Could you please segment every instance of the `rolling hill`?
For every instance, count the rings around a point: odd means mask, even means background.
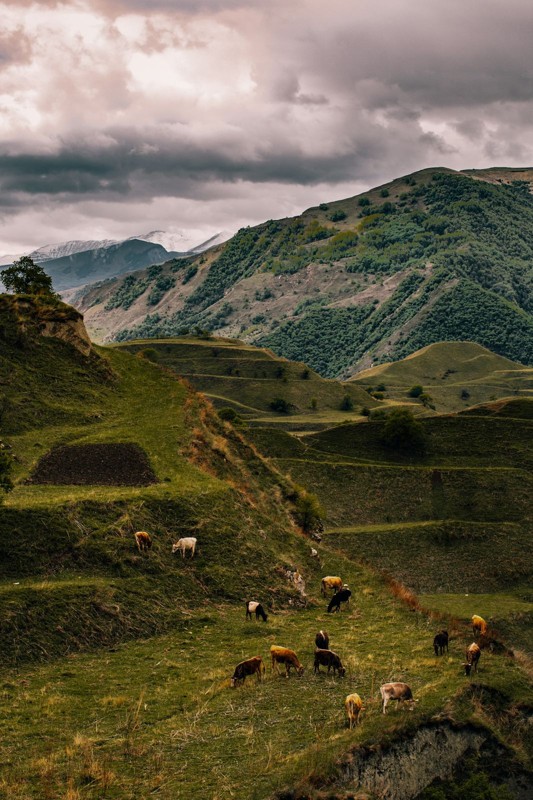
[[[399,361],[382,364],[360,372],[350,380],[363,388],[379,388],[385,398],[405,402],[409,401],[409,393],[413,386],[421,386],[430,399],[431,404],[438,412],[461,411],[471,406],[514,395],[533,397],[533,368],[529,368],[498,355],[477,344],[470,342],[442,342],[430,345]],[[412,399],[415,406],[419,401]]]
[[[321,204],[292,219],[271,220],[253,228],[243,229],[227,242],[198,257],[166,264],[160,272],[144,271],[81,291],[73,301],[85,313],[88,326],[100,341],[180,335],[198,328],[268,347],[284,357],[304,362],[324,377],[350,377],[362,368],[404,357],[429,344],[445,340],[471,340],[506,358],[525,364],[533,364],[532,270],[533,198],[530,191],[532,171],[497,169],[460,172],[436,168],[408,175],[353,198]]]
[[[531,420],[494,415],[450,415],[426,419],[428,446],[425,455],[387,452],[379,440],[380,421],[336,427],[296,439],[282,430],[250,428],[246,436],[218,418],[211,405],[163,364],[122,347],[96,347],[87,339],[79,313],[54,300],[0,297],[0,373],[1,441],[13,458],[14,489],[6,497],[0,513],[0,712],[7,735],[0,740],[0,793],[10,800],[58,798],[98,800],[153,796],[255,800],[390,793],[391,775],[405,798],[415,798],[435,780],[454,780],[459,797],[466,778],[520,800],[531,792],[531,683],[526,655],[533,602],[522,585],[530,567],[530,454],[527,437]],[[305,675],[288,679],[271,672],[232,691],[228,681],[237,662],[260,653],[266,663],[272,643],[295,648],[305,667]],[[326,626],[347,670],[345,679],[313,673],[314,632]],[[494,617],[477,674],[468,680],[462,668],[465,647],[472,639],[469,617],[475,612]],[[308,492],[286,475],[288,471],[319,495],[329,514],[321,543],[310,539],[300,529]],[[419,702],[413,711],[381,713],[377,687],[388,680],[407,680]],[[341,575],[354,591],[350,608],[329,616],[319,588],[322,574]],[[365,699],[366,711],[358,729],[346,729],[343,701],[355,689]],[[172,541],[186,535],[198,537],[198,552],[192,561],[171,555]],[[436,659],[432,647],[434,631],[446,624],[452,636],[449,655]],[[245,621],[244,601],[253,597],[266,603],[268,623]],[[423,606],[408,590],[380,574],[396,557],[395,575],[423,592]],[[132,533],[149,530],[154,544],[148,553],[137,552]],[[306,581],[303,595],[289,575],[297,569]],[[510,555],[494,569],[495,548]],[[169,358],[174,360],[182,344],[169,341]],[[265,352],[266,371],[280,365]],[[181,350],[190,364],[198,355]]]

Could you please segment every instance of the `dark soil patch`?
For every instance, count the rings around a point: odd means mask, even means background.
[[[63,446],[55,448],[45,455],[39,462],[33,474],[26,482],[34,484],[140,486],[158,482],[145,452],[137,445],[125,443],[113,443],[111,444],[98,444]]]

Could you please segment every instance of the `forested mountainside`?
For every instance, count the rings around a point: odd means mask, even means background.
[[[462,173],[438,168],[420,171],[350,199],[321,204],[292,219],[270,220],[256,227],[242,229],[227,243],[201,255],[179,260],[88,287],[69,299],[83,312],[92,335],[104,340],[177,335],[200,328],[271,348],[278,354],[304,362],[326,377],[347,377],[373,364],[399,359],[431,343],[444,340],[470,340],[486,346],[494,352],[525,364],[533,363],[533,170],[489,169]]]

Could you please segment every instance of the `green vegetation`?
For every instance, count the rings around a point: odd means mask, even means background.
[[[437,411],[458,411],[475,404],[486,403],[492,398],[511,398],[514,394],[533,398],[533,369],[499,356],[472,342],[444,342],[431,345],[400,361],[376,366],[360,373],[352,380],[363,388],[376,381],[387,386],[387,397],[402,403],[416,386],[431,397]],[[503,407],[508,415],[522,416],[533,403],[515,398],[510,405],[508,399]],[[524,406],[520,411],[519,404]]]
[[[359,386],[324,379],[301,363],[294,363],[278,358],[270,351],[246,345],[237,341],[219,339],[199,340],[193,337],[183,339],[161,340],[150,340],[120,344],[120,348],[135,353],[143,352],[147,348],[156,351],[158,363],[184,377],[196,388],[206,394],[217,408],[230,407],[244,420],[263,423],[275,417],[277,423],[315,430],[342,420],[347,409],[356,412],[364,406],[376,405]]]
[[[407,452],[416,451],[423,451],[425,448],[425,436],[422,424],[417,420],[409,409],[405,408],[394,408],[387,416],[381,436],[381,440],[385,446],[394,450]]]
[[[54,295],[51,277],[46,274],[42,267],[38,265],[28,256],[24,256],[19,259],[14,261],[13,265],[0,271],[0,278],[7,291],[16,294],[43,295],[47,296]]]
[[[346,424],[295,439],[283,430],[250,427],[245,438],[174,374],[178,366],[197,379],[233,386],[234,399],[219,394],[220,408],[246,412],[257,421],[258,397],[267,404],[266,386],[297,393],[306,409],[313,393],[336,414],[343,397],[370,398],[359,386],[326,381],[307,368],[237,342],[210,338],[141,342],[109,348],[76,349],[66,338],[81,322],[78,314],[61,303],[53,306],[54,325],[44,324],[52,306],[4,296],[0,298],[1,386],[6,399],[1,438],[12,447],[14,488],[5,500],[0,517],[0,654],[3,673],[0,713],[7,733],[0,741],[0,794],[9,799],[121,800],[148,796],[260,800],[284,791],[310,797],[352,793],[357,788],[343,770],[344,757],[360,745],[362,753],[384,753],[420,729],[446,724],[479,730],[506,755],[508,772],[531,767],[530,745],[525,735],[532,689],[521,658],[513,658],[498,641],[484,650],[475,681],[467,681],[461,667],[471,632],[467,620],[474,611],[489,617],[494,630],[527,649],[533,598],[520,588],[530,581],[531,417],[491,412],[424,419],[426,451],[395,452],[380,441],[388,419]],[[37,485],[26,482],[40,459],[56,445],[134,443],[144,450],[159,482],[147,486]],[[233,690],[228,683],[236,663],[259,653],[267,664],[272,643],[295,648],[306,670],[302,678],[267,675]],[[314,635],[325,626],[348,672],[345,679],[313,674]],[[408,681],[419,701],[413,713],[380,713],[379,684],[392,679]],[[350,608],[329,616],[319,590],[323,574],[339,575],[355,590]],[[347,692],[356,690],[367,706],[360,727],[347,730],[343,703]],[[433,619],[406,588],[377,574],[382,568],[424,591],[423,605],[444,615]],[[194,560],[172,556],[171,543],[187,534],[199,538]],[[252,597],[264,603],[270,616],[267,624],[244,620],[244,601]],[[449,655],[435,659],[431,644],[435,630],[446,624],[452,635]],[[153,549],[139,554],[132,537],[137,529],[151,532]],[[287,570],[304,575],[305,599],[287,577]],[[456,614],[438,606],[449,602],[442,591],[464,601]],[[326,514],[321,543],[304,535],[318,527]],[[494,552],[507,555],[495,565]]]
[[[248,336],[288,358],[304,361],[324,376],[335,377],[349,373],[370,354],[374,362],[404,357],[433,342],[467,338],[513,360],[533,365],[533,310],[531,266],[533,255],[533,197],[516,184],[492,183],[449,171],[429,170],[420,174],[420,180],[401,179],[359,198],[353,198],[329,208],[327,218],[322,208],[311,209],[298,218],[267,222],[255,228],[242,229],[213,260],[200,283],[172,316],[147,320],[133,329],[120,332],[119,340],[149,336],[174,335],[185,326],[199,324],[214,331],[229,324],[217,305],[226,290],[259,273],[287,279],[310,267],[314,287],[295,277],[292,283],[299,318],[285,320],[286,307],[274,303],[268,314],[248,315],[245,307],[235,307],[231,323],[256,326]],[[311,292],[321,293],[323,284],[319,265],[332,270],[327,285],[333,288],[317,300]],[[108,301],[108,307],[130,301],[134,287],[129,287],[123,300],[117,295]],[[327,219],[342,223],[340,231],[323,223]],[[274,280],[260,288],[273,294]]]

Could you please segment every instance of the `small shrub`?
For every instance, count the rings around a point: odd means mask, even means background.
[[[137,356],[143,358],[152,362],[159,362],[159,355],[157,351],[153,348],[144,348],[138,352]]]
[[[336,222],[341,221],[347,218],[347,213],[342,210],[339,209],[334,211],[329,215],[329,219],[333,222]]]
[[[315,529],[320,527],[321,521],[325,516],[324,511],[317,497],[302,487],[297,487],[297,497],[295,503],[294,517],[304,532],[308,533]]]
[[[329,207],[326,203],[320,203],[319,208],[322,211],[327,211]]]
[[[409,390],[407,394],[409,395],[407,396],[414,398],[418,398],[423,394],[424,390],[422,386],[420,385],[413,385]]]
[[[386,386],[382,383],[381,383],[376,386],[376,391],[381,392],[385,392],[386,390]]]
[[[370,205],[370,201],[368,197],[363,197],[359,199],[358,204],[361,207],[366,207]]]
[[[305,368],[302,372],[300,376],[302,380],[308,380],[310,376],[310,370],[307,368]]]
[[[195,265],[190,265],[185,272],[182,280],[182,284],[184,285],[190,281],[197,273],[199,268]]]
[[[470,392],[466,389],[462,389],[460,395],[461,399],[466,400],[468,400],[470,397]]]
[[[286,400],[282,398],[275,398],[270,402],[269,407],[272,410],[278,413],[287,414],[290,412],[291,404]]]
[[[381,197],[385,198],[389,197],[390,193],[388,189],[387,188],[383,188],[382,190],[381,188],[380,195]]]
[[[236,412],[233,408],[229,407],[223,407],[218,410],[218,414],[219,418],[225,421],[233,422],[237,416]]]
[[[340,406],[340,410],[347,411],[352,411],[354,407],[354,404],[352,399],[349,395],[345,395],[342,400]]]
[[[370,415],[370,409],[368,408],[369,407],[363,406],[361,410],[361,415],[367,417],[371,416]]]

